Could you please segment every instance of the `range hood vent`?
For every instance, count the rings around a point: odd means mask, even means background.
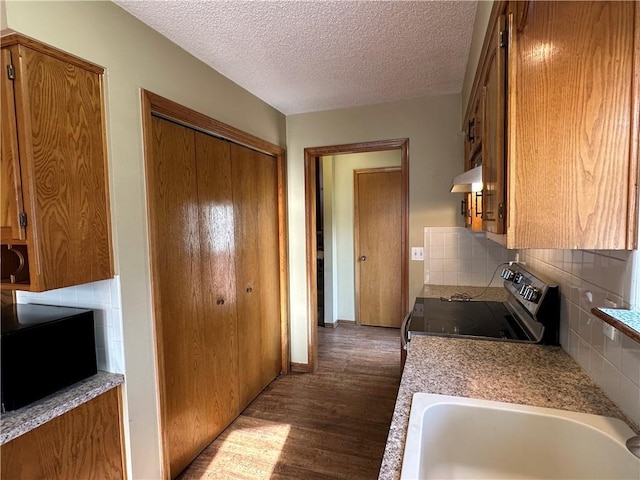
[[[465,193],[481,191],[482,189],[482,166],[477,166],[455,177],[452,181],[453,185],[450,191],[452,193]]]

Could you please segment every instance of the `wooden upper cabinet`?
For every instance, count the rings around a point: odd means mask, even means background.
[[[0,231],[2,238],[2,288],[42,291],[101,280],[113,277],[113,269],[103,103],[103,69],[94,65],[18,34],[2,36],[2,198]]]
[[[505,208],[505,169],[504,146],[505,58],[504,32],[505,28],[505,16],[501,15],[492,30],[481,79],[483,130],[482,156],[483,166],[483,230],[499,235],[504,232]]]
[[[620,249],[635,249],[637,242],[638,141],[640,133],[640,5],[636,2],[615,2],[531,1],[527,2],[495,2],[474,87],[484,91],[484,119],[482,144],[484,177],[484,227],[489,237],[511,248]]]

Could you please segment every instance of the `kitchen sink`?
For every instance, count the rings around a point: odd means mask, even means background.
[[[636,435],[623,421],[613,418],[546,408],[443,395],[416,393],[413,398],[400,479],[589,479],[640,479],[640,459],[630,453],[625,444],[626,440]]]

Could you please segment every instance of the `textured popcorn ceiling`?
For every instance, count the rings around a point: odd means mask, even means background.
[[[308,112],[409,99],[431,94],[457,93],[461,91],[471,38],[476,6],[476,1],[349,1],[345,0],[273,1],[114,0],[117,4],[172,41],[222,74],[285,114]]]

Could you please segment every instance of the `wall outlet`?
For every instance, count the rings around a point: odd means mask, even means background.
[[[610,340],[615,342],[617,339],[617,335],[618,333],[616,329],[612,326],[606,323],[604,324],[603,325],[603,332]]]
[[[423,261],[424,259],[424,248],[422,247],[412,247],[411,250],[411,259],[415,261]]]

